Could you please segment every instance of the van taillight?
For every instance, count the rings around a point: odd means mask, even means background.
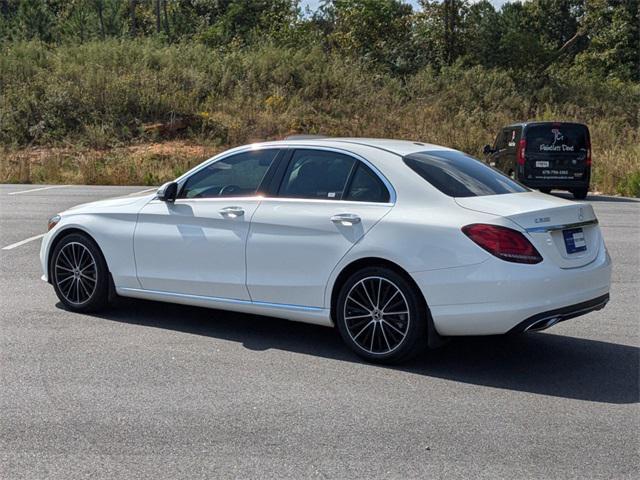
[[[589,167],[591,167],[592,163],[592,156],[591,143],[589,138],[587,141],[587,146],[586,165]]]
[[[525,161],[526,140],[525,139],[521,139],[518,146],[517,153],[517,161],[518,165],[524,165]]]
[[[542,261],[542,257],[536,249],[526,237],[520,232],[509,228],[496,225],[486,224],[471,224],[462,228],[463,233],[478,245],[493,255],[503,260],[516,263],[535,264]]]

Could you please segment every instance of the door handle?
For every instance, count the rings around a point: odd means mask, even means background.
[[[352,226],[361,222],[361,218],[358,215],[349,213],[345,213],[341,214],[332,215],[331,220],[333,223],[340,224],[346,226]]]
[[[223,217],[230,218],[237,218],[243,216],[245,212],[243,208],[241,207],[234,206],[231,206],[220,209],[219,212]]]

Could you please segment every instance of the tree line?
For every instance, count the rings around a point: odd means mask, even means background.
[[[401,76],[414,73],[428,66],[438,68],[456,63],[466,67],[480,66],[503,69],[525,77],[542,76],[551,66],[569,63],[589,75],[635,82],[640,81],[640,13],[638,0],[539,0],[508,2],[498,10],[487,0],[474,3],[465,0],[421,1],[418,10],[399,0],[324,0],[316,12],[304,10],[298,0],[0,0],[0,43],[34,39],[50,44],[74,43],[128,37],[155,37],[167,43],[190,41],[217,48],[253,46],[267,42],[282,46],[320,46],[325,50],[357,57],[388,73]]]

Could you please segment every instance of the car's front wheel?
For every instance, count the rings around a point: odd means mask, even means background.
[[[347,279],[340,291],[336,307],[336,319],[338,328],[343,339],[355,353],[369,361],[384,363],[396,363],[409,359],[427,347],[427,311],[420,294],[412,284],[400,274],[391,269],[380,267],[368,267],[357,272]]]
[[[109,287],[108,270],[103,256],[98,246],[92,239],[85,235],[77,233],[73,233],[66,236],[57,243],[51,256],[50,270],[52,283],[59,300],[70,310],[78,312],[86,312],[99,310],[107,304]]]

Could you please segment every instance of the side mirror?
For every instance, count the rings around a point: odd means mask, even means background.
[[[161,186],[157,191],[157,198],[162,201],[169,202],[174,202],[177,196],[178,190],[178,183],[171,181],[173,182],[168,182]]]
[[[488,144],[483,147],[483,151],[484,155],[488,155],[494,152],[490,145],[488,145]]]

